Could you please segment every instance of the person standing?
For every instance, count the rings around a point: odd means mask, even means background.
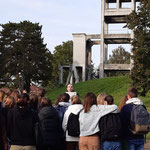
[[[144,150],[144,135],[133,134],[130,129],[129,125],[131,124],[131,119],[130,121],[131,116],[131,112],[133,108],[133,105],[143,105],[143,102],[136,96],[138,96],[138,92],[137,89],[133,88],[129,88],[131,89],[128,89],[127,95],[127,99],[126,103],[122,109],[121,110],[120,114],[123,127],[123,131],[124,139],[128,141],[128,144],[129,150]]]
[[[36,113],[30,109],[29,109],[28,105],[29,99],[29,95],[25,93],[23,93],[19,99],[18,99],[16,107],[10,109],[8,113],[7,120],[7,135],[10,141],[10,150],[36,150],[35,144],[36,146],[35,140],[34,127],[35,125],[38,121],[38,117]]]
[[[114,113],[118,112],[118,107],[115,105],[97,105],[97,100],[95,94],[91,93],[87,93],[84,98],[83,106],[83,110],[81,111],[79,116],[80,130],[80,131],[79,150],[100,150],[100,146],[99,131],[100,131],[99,126],[99,121],[101,117],[109,113],[114,112]]]

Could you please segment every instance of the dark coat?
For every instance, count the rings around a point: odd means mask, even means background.
[[[20,145],[24,146],[35,145],[35,136],[34,127],[36,122],[38,122],[38,117],[36,113],[30,109],[28,108],[19,108],[17,105],[17,107],[10,109],[8,113],[7,127],[8,137],[10,140],[12,145]]]
[[[52,145],[57,144],[59,143],[60,135],[61,126],[59,120],[58,114],[56,110],[51,106],[49,107],[44,107],[40,110],[39,114],[38,114],[42,129],[43,145],[44,146],[48,146]]]
[[[131,132],[129,128],[130,121],[131,113],[133,106],[133,104],[126,104],[122,109],[120,113],[121,123],[122,121],[123,134],[123,138],[126,139],[142,139],[145,137],[142,135],[136,135]]]

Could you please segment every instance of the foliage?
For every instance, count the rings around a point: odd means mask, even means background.
[[[68,65],[72,64],[73,54],[73,42],[71,41],[66,41],[68,42],[63,42],[62,45],[60,45],[56,46],[54,51],[53,58],[53,62],[52,64],[53,68],[52,77],[52,81],[54,85],[58,85],[59,81],[59,76],[60,72],[59,69],[59,65]],[[70,71],[64,70],[63,74],[64,80],[66,80],[69,72]]]
[[[29,90],[30,84],[31,82],[40,83],[46,85],[51,76],[51,55],[50,51],[46,48],[46,44],[43,44],[43,38],[41,37],[42,33],[41,31],[43,27],[38,24],[40,23],[33,23],[28,21],[24,21],[19,23],[14,23],[10,22],[6,24],[1,24],[2,29],[0,32],[0,55],[2,72],[0,75],[0,79],[7,85],[13,84],[14,86],[19,87],[19,86],[28,90]]]
[[[125,50],[126,49],[121,46],[119,46],[119,47],[115,49],[112,51],[112,55],[109,55],[109,58],[108,63],[113,64],[130,64],[130,53]]]
[[[141,0],[137,12],[133,11],[128,17],[128,21],[127,26],[128,28],[133,30],[134,34],[134,38],[132,41],[133,48],[132,49],[133,57],[132,55],[133,62],[133,66],[131,74],[132,84],[141,91],[141,95],[145,96],[146,94],[150,89],[150,64],[149,66],[150,60],[150,1],[148,0]]]

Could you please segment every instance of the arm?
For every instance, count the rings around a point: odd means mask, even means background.
[[[110,113],[118,113],[119,112],[118,107],[117,105],[98,105],[99,109],[101,112],[101,116],[103,116]]]

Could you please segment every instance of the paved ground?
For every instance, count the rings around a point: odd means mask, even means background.
[[[150,141],[149,141],[145,144],[144,149],[145,150],[150,150]]]

